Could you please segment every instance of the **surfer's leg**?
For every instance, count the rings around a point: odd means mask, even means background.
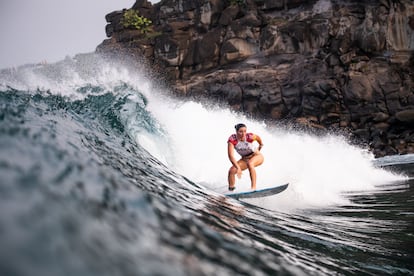
[[[252,190],[256,190],[256,171],[254,167],[250,167],[249,170],[251,182],[251,188]]]
[[[234,190],[235,186],[235,174],[237,173],[237,169],[233,166],[229,169],[228,176],[228,186],[229,184],[228,188],[230,191]]]
[[[234,190],[235,186],[235,176],[237,173],[237,168],[233,166],[229,169],[228,176],[229,191],[230,190]],[[247,168],[247,164],[244,160],[240,159],[238,162],[239,166],[240,166],[241,170],[245,170]]]
[[[256,172],[255,168],[263,163],[264,159],[263,155],[259,153],[250,158],[247,163],[247,167],[249,170],[251,182],[251,189],[255,190],[256,188],[256,181],[257,177],[256,176]]]

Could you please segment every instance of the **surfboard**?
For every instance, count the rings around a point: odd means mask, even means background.
[[[236,199],[247,198],[256,198],[265,197],[277,194],[286,190],[289,184],[290,183],[285,183],[287,184],[280,185],[273,187],[266,188],[249,191],[241,192],[230,192],[225,194],[226,196],[231,197]]]

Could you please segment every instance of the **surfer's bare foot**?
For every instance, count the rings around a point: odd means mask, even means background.
[[[235,186],[231,187],[229,185],[228,190],[231,191],[235,190]]]
[[[251,188],[252,190],[256,190],[256,186],[252,186]]]

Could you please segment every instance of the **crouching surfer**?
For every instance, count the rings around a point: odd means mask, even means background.
[[[228,173],[228,189],[232,192],[235,188],[235,178],[236,174],[240,179],[241,177],[242,171],[248,169],[250,174],[251,185],[251,189],[254,190],[256,189],[256,172],[255,168],[263,163],[264,159],[263,154],[259,151],[262,149],[263,145],[261,138],[257,135],[252,133],[247,133],[247,128],[245,124],[240,123],[235,126],[236,132],[229,137],[227,142],[228,146],[228,157],[232,165]],[[235,150],[241,157],[241,159],[237,161],[233,154]],[[252,142],[256,141],[259,145],[258,147],[256,143]]]

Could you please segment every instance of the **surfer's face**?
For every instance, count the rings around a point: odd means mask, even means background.
[[[240,140],[244,141],[246,138],[247,129],[246,127],[242,127],[238,129],[237,132],[237,138]]]

